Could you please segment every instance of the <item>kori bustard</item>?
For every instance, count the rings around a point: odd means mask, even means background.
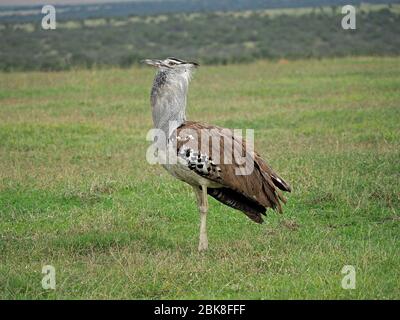
[[[215,126],[186,120],[186,105],[188,88],[192,73],[199,65],[194,62],[190,62],[174,58],[168,58],[163,60],[145,59],[145,63],[157,68],[156,74],[151,92],[152,115],[154,126],[165,138],[157,137],[157,152],[164,155],[164,161],[162,165],[175,177],[191,185],[196,196],[200,215],[200,236],[198,250],[202,251],[208,249],[208,243],[206,227],[206,220],[208,209],[208,195],[228,206],[243,212],[252,220],[258,223],[263,223],[262,215],[266,214],[266,208],[271,208],[282,212],[281,202],[286,202],[280,190],[290,192],[291,188],[256,152],[249,148],[246,142],[241,136],[235,135],[233,131]],[[177,161],[170,161],[172,153]]]

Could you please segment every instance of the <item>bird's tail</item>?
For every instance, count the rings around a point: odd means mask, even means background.
[[[228,206],[241,211],[247,215],[250,219],[257,223],[263,223],[262,215],[265,215],[266,208],[252,200],[233,190],[228,188],[206,188],[209,195],[215,198],[215,199]]]

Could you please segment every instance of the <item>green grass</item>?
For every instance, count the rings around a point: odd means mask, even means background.
[[[179,298],[275,299],[279,298],[400,299],[400,213],[399,163],[400,119],[400,58],[347,58],[273,63],[263,61],[252,64],[200,68],[192,84],[189,99],[189,118],[235,128],[255,128],[256,148],[293,187],[283,215],[270,212],[264,225],[254,224],[241,213],[211,200],[208,222],[210,250],[201,256],[197,251],[199,218],[191,188],[169,176],[163,169],[146,163],[146,133],[152,126],[148,96],[154,72],[148,68],[93,70],[82,70],[54,73],[2,73],[0,79],[0,298],[10,299]],[[57,289],[52,292],[41,288],[42,266],[49,264],[56,268]],[[355,265],[357,284],[355,291],[341,289],[341,270],[344,265]]]

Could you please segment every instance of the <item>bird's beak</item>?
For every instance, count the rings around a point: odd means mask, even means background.
[[[141,62],[151,66],[158,67],[162,64],[161,60],[153,59],[144,59],[146,60],[142,60]]]

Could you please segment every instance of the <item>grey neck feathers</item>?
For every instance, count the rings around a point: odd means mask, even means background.
[[[190,77],[190,70],[181,71],[167,70],[160,70],[155,77],[151,94],[152,115],[153,119],[154,127],[163,130],[167,137],[178,127],[186,121],[186,108],[187,94]]]

